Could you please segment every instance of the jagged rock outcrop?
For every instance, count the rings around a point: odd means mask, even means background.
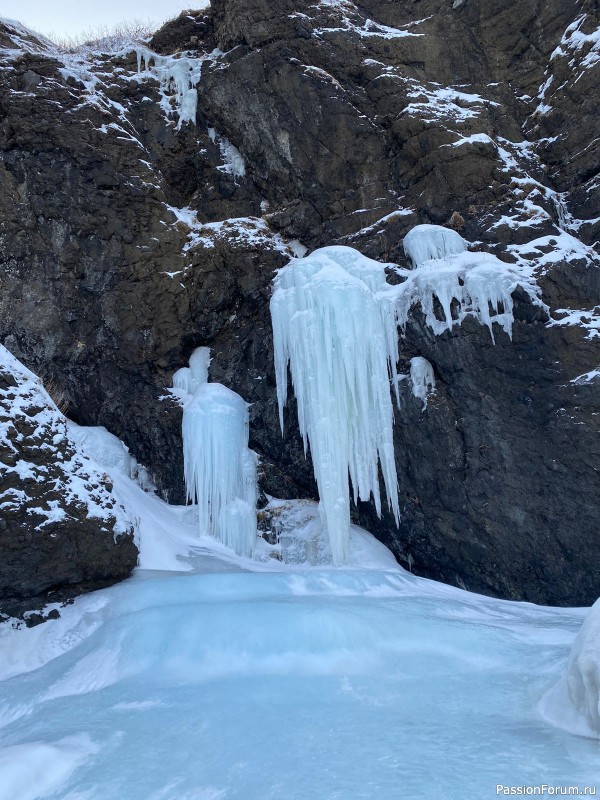
[[[69,438],[65,419],[37,378],[0,346],[0,553],[0,616],[17,614],[48,602],[64,600],[78,593],[109,585],[128,576],[137,563],[137,549],[133,541],[133,531],[123,509],[112,495],[109,481]]]
[[[426,356],[436,373],[437,392],[424,411],[404,383],[395,432],[402,521],[378,520],[371,506],[361,506],[356,516],[417,572],[488,593],[543,602],[589,603],[600,594],[597,471],[599,460],[599,347],[600,261],[594,245],[600,226],[600,149],[597,145],[598,4],[587,0],[367,3],[215,0],[208,12],[186,13],[156,34],[148,47],[176,61],[182,54],[202,61],[196,122],[179,125],[174,92],[151,67],[139,73],[134,44],[66,55],[20,29],[4,25],[0,102],[0,340],[44,378],[52,378],[69,403],[68,414],[82,424],[102,424],[123,439],[169,500],[182,500],[180,409],[164,395],[172,374],[199,344],[212,347],[211,378],[231,387],[251,403],[251,445],[261,454],[263,490],[280,497],[315,497],[311,466],[303,454],[291,403],[285,441],[278,429],[268,300],[273,273],[302,245],[350,244],[371,257],[406,265],[401,238],[418,221],[450,224],[503,259],[529,265],[535,272],[548,313],[516,295],[513,341],[499,330],[493,345],[488,330],[471,321],[435,338],[416,310],[400,341],[405,372],[412,356]]]

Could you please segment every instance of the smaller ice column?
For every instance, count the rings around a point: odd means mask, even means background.
[[[174,388],[184,404],[182,429],[184,454],[184,473],[187,496],[190,501],[198,504],[200,533],[214,537],[241,556],[249,557],[253,555],[256,538],[257,455],[248,448],[249,426],[248,404],[237,393],[218,383],[208,383],[209,348],[198,348],[190,358],[189,367],[178,370],[173,377]]]

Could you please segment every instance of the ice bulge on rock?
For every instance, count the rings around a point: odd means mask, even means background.
[[[421,266],[427,261],[441,259],[467,251],[468,243],[454,230],[439,225],[427,224],[421,224],[412,228],[403,240],[404,251],[415,267]]]

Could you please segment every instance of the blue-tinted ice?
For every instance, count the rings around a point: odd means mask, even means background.
[[[57,620],[26,631],[1,631],[2,670],[33,668],[0,684],[0,796],[1,800],[25,800],[39,796],[75,800],[390,800],[401,798],[476,800],[496,796],[496,785],[595,785],[600,775],[599,742],[573,736],[545,724],[535,707],[564,666],[569,648],[582,619],[582,611],[549,609],[486,599],[411,576],[403,571],[320,570],[290,572],[243,572],[214,560],[221,572],[175,574],[145,571],[121,585],[79,599]],[[196,568],[211,569],[210,561],[200,559]]]

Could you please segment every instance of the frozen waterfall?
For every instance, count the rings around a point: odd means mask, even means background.
[[[493,340],[494,321],[511,336],[513,320],[512,292],[520,285],[533,303],[540,304],[539,291],[531,270],[521,265],[506,264],[490,253],[467,252],[467,243],[456,231],[433,225],[418,225],[405,237],[404,247],[415,268],[397,270],[403,282],[393,286],[386,282],[385,265],[367,258],[350,247],[325,247],[302,259],[294,259],[276,276],[271,304],[280,423],[283,431],[283,409],[287,399],[287,372],[289,364],[298,406],[298,420],[306,451],[309,445],[320,496],[321,517],[329,536],[334,562],[339,565],[347,560],[350,521],[348,475],[352,483],[354,500],[373,497],[378,515],[382,512],[378,470],[380,465],[389,506],[399,521],[398,491],[393,446],[393,418],[390,378],[398,399],[398,326],[406,326],[411,308],[421,306],[427,324],[437,336],[471,316],[488,327]],[[426,359],[417,356],[411,363],[412,390],[426,408],[428,394],[436,388],[433,369]]]
[[[309,444],[319,491],[321,518],[329,536],[334,563],[341,564],[347,562],[350,524],[348,475],[352,483],[354,499],[368,500],[372,494],[378,515],[381,511],[378,467],[380,463],[389,506],[399,521],[398,494],[393,442],[393,414],[389,379],[397,387],[397,333],[393,297],[386,282],[384,266],[347,247],[326,247],[302,259],[295,259],[277,274],[271,304],[280,420],[283,432],[283,410],[287,397],[287,370],[289,364],[298,405],[298,419],[306,450]]]
[[[218,383],[208,383],[209,348],[198,348],[191,356],[189,366],[178,370],[173,377],[174,394],[183,401],[183,420],[184,474],[188,499],[198,504],[200,533],[213,536],[242,556],[249,557],[253,555],[256,537],[257,465],[256,454],[248,448],[249,425],[248,404],[238,394]]]

